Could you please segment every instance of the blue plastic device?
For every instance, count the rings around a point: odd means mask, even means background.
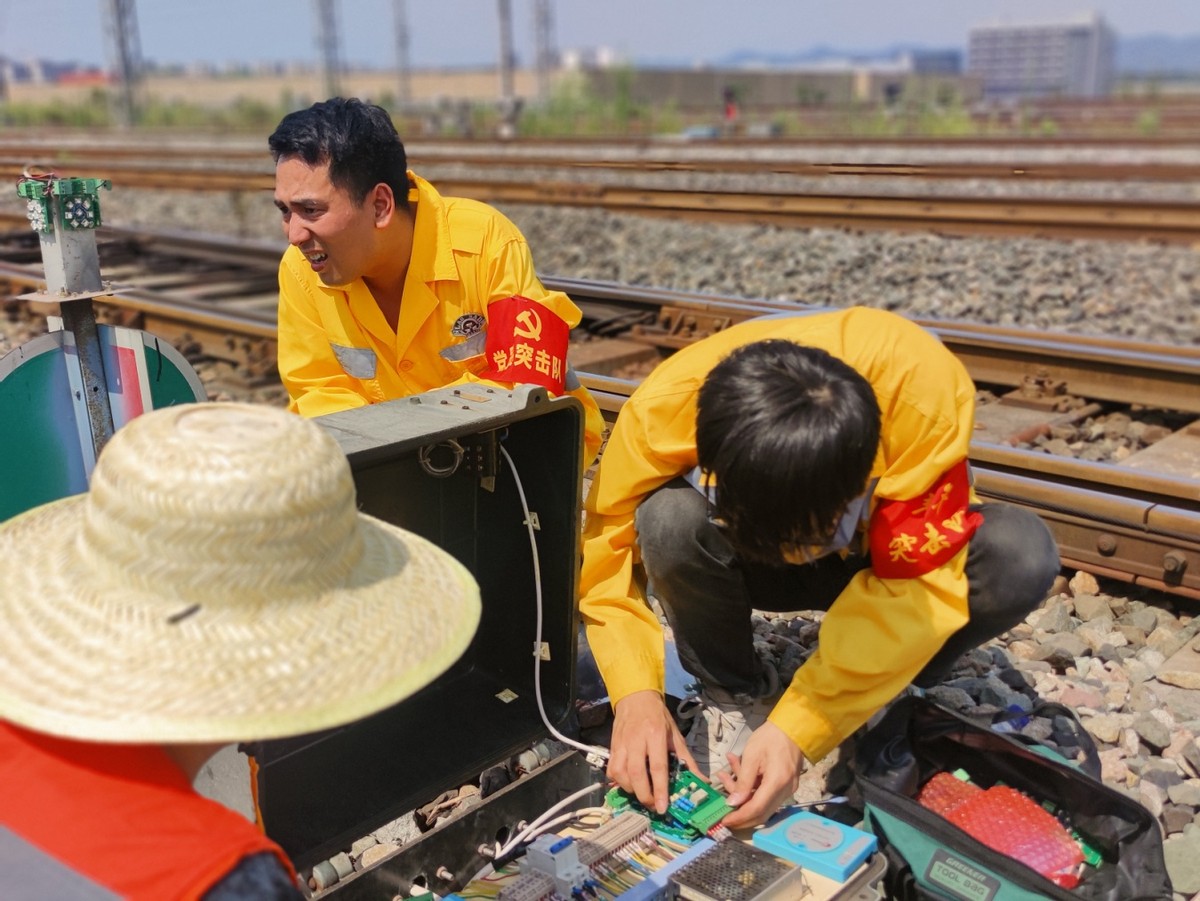
[[[753,844],[763,850],[839,882],[845,882],[877,848],[877,840],[874,835],[809,812],[797,812],[777,824],[757,831],[753,837]]]

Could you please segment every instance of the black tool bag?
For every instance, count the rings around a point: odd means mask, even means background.
[[[1171,899],[1172,892],[1163,857],[1161,828],[1142,804],[1100,782],[1095,745],[1068,709],[1057,705],[1045,712],[1067,717],[1076,725],[1082,760],[1075,763],[1023,737],[997,731],[991,723],[975,721],[923,697],[909,696],[899,699],[876,725],[859,737],[854,762],[854,777],[863,797],[866,825],[876,834],[889,862],[889,897],[958,899],[981,901],[1048,898],[1126,901],[1133,899]],[[977,786],[1007,785],[1054,809],[1103,859],[1098,865],[1085,867],[1081,883],[1070,890],[1060,887],[1031,868],[982,843],[940,815],[920,805],[915,797],[923,784],[936,773],[965,770]]]

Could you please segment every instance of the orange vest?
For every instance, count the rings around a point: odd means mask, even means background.
[[[15,865],[8,878],[25,884],[23,898],[63,896],[38,892],[31,881],[53,887],[74,880],[87,887],[78,896],[141,899],[198,899],[248,855],[271,851],[295,875],[283,851],[241,815],[195,793],[181,769],[156,746],[87,743],[51,737],[0,721],[0,859]]]

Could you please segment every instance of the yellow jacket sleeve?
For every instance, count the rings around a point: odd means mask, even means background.
[[[964,548],[950,563],[917,579],[879,579],[869,569],[858,573],[827,612],[821,624],[818,648],[800,669],[768,718],[794,740],[809,760],[820,760],[906,687],[955,631],[967,623],[965,563],[967,552]]]
[[[651,491],[694,468],[694,391],[690,384],[679,391],[638,393],[626,403],[610,436],[585,505],[580,611],[587,629],[587,638],[613,704],[636,690],[664,689],[664,649],[661,625],[648,606],[634,571],[639,559],[635,522],[636,508]]]

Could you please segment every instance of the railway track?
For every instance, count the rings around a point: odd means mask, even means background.
[[[589,142],[516,142],[497,146],[476,142],[411,142],[408,148],[411,163],[417,168],[434,164],[464,164],[477,169],[514,168],[634,172],[678,172],[712,174],[791,175],[816,178],[838,176],[956,180],[1087,181],[1193,181],[1200,177],[1200,164],[1180,162],[1106,162],[1037,159],[1048,149],[1035,143],[943,142],[931,146],[935,149],[1005,146],[1012,149],[1013,162],[930,161],[920,162],[860,162],[823,158],[847,153],[847,145],[816,141],[774,141],[766,143],[737,141],[708,146],[665,142],[614,145],[602,152]],[[177,172],[194,171],[200,159],[207,168],[226,168],[253,176],[272,171],[265,146],[188,146],[38,142],[0,141],[0,163],[8,174],[30,165],[73,170],[85,166],[90,171],[145,173],[164,168]],[[876,143],[876,150],[906,150],[910,155],[930,146],[925,143],[863,141],[851,146],[856,151]],[[1019,155],[1022,147],[1035,156],[1023,161]],[[1071,143],[1056,148],[1067,154]]]
[[[1059,542],[1064,564],[1194,598],[1200,598],[1200,422],[1200,348],[1172,348],[1119,340],[1043,334],[953,322],[924,321],[966,364],[977,384],[988,389],[995,400],[980,403],[972,458],[979,494],[1032,508],[1048,522]],[[115,317],[209,356],[236,362],[258,379],[273,378],[278,245],[106,228],[100,231],[101,263],[116,292],[109,304]],[[608,338],[619,337],[613,346],[575,366],[609,415],[615,415],[637,380],[611,376],[612,359],[641,360],[648,368],[661,355],[748,317],[805,308],[799,304],[743,300],[548,277],[546,285],[566,291],[579,303],[591,328]],[[1157,442],[1114,465],[1031,451],[1031,440],[1092,416],[1131,405],[1169,410],[1172,425]],[[27,231],[5,234],[0,242],[0,274],[13,294],[29,290],[42,280],[37,238]]]
[[[1157,241],[1192,245],[1200,241],[1200,203],[1180,201],[1013,198],[846,193],[761,193],[739,190],[682,190],[638,187],[535,176],[521,180],[453,177],[439,177],[438,187],[444,194],[470,197],[493,204],[528,204],[601,208],[618,213],[666,216],[785,227],[821,227],[931,231],[942,234]],[[61,172],[72,176],[108,178],[127,189],[263,192],[274,190],[274,175],[269,165],[168,166],[160,162],[118,162],[110,158],[71,161]],[[0,161],[0,177],[18,180],[30,164],[26,161]],[[883,175],[887,166],[846,165],[845,170]],[[912,174],[923,167],[891,166],[892,171]],[[945,166],[944,170],[965,173],[968,169]],[[1185,166],[1195,175],[1200,169]]]

